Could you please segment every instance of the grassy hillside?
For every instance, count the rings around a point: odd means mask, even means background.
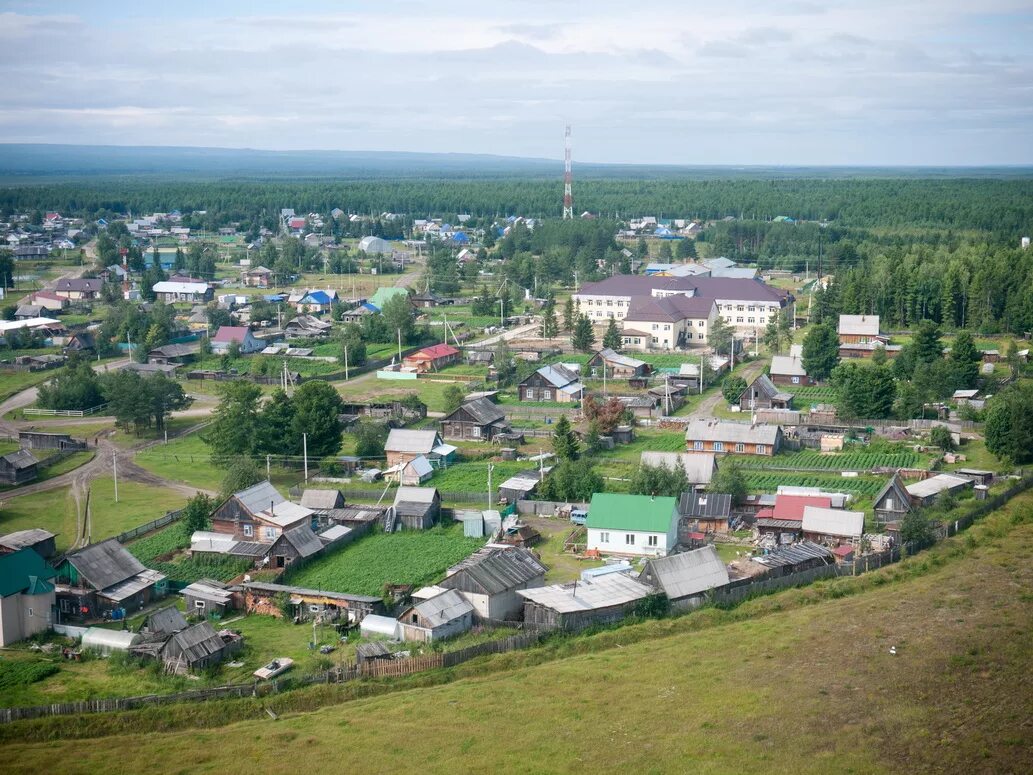
[[[132,717],[96,721],[95,728],[132,733],[86,740],[41,740],[74,735],[69,720],[57,720],[32,733],[42,742],[22,743],[27,727],[3,729],[5,769],[10,772],[138,772],[167,769],[171,761],[180,772],[226,772],[245,759],[268,772],[325,771],[347,750],[349,766],[364,772],[594,772],[598,771],[816,773],[839,772],[1027,772],[1033,770],[1033,751],[1026,723],[1033,713],[1029,668],[1033,631],[1029,608],[1033,588],[1033,496],[1025,494],[960,538],[880,573],[818,585],[752,601],[731,612],[708,610],[686,617],[643,624],[562,642],[538,651],[515,653],[405,683],[412,689],[325,707],[314,713],[288,713],[287,696],[264,703],[285,713],[280,720],[237,721],[219,729],[200,729],[206,710],[174,722],[167,707],[147,716],[159,730],[179,725],[184,731],[144,734]],[[322,688],[327,703],[358,694],[359,687]]]

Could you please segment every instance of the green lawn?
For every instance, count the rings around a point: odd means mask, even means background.
[[[438,526],[430,530],[403,531],[391,534],[375,533],[302,567],[298,572],[288,574],[288,584],[350,593],[380,596],[386,583],[402,583],[420,586],[439,580],[447,568],[463,559],[484,543],[484,538],[465,538],[461,524],[455,524],[447,527]]]
[[[145,469],[165,478],[183,482],[195,487],[218,491],[226,474],[225,470],[212,464],[210,448],[197,432],[170,441],[167,445],[161,444],[142,451],[136,455],[135,462]],[[295,484],[302,476],[301,472],[288,470],[274,465],[271,470],[273,483],[280,488]]]
[[[35,386],[49,379],[59,373],[60,369],[35,372],[24,370],[0,369],[0,401],[5,400],[11,396],[27,388]]]
[[[443,491],[474,492],[487,492],[487,471],[489,463],[486,461],[457,462],[444,469],[437,470],[429,483]],[[493,462],[492,484],[493,498],[501,482],[522,471],[534,467],[531,463],[514,461]]]
[[[398,398],[414,393],[427,405],[430,411],[444,411],[445,407],[444,392],[452,385],[457,383],[440,381],[422,380],[401,381],[379,380],[375,378],[368,378],[358,382],[339,382],[333,383],[342,397],[350,401],[367,401],[378,399]],[[463,385],[472,390],[473,386]]]

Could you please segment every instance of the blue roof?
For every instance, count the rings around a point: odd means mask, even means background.
[[[368,302],[365,302],[360,306],[374,312],[380,312],[380,309],[374,305]]]
[[[284,294],[273,294],[271,295],[266,295],[263,297],[265,301],[274,303],[284,301]]]
[[[457,232],[453,235],[452,240],[455,242],[466,243],[470,242],[468,236],[463,232]]]
[[[313,291],[306,295],[302,301],[305,304],[330,304],[331,300],[328,294],[323,291]]]

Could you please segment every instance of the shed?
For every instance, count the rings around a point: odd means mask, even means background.
[[[686,492],[681,495],[679,502],[679,512],[684,521],[694,530],[706,533],[727,533],[729,528],[729,521],[731,516],[732,498],[730,494],[699,492]]]
[[[523,599],[517,594],[517,590],[543,586],[547,569],[533,553],[523,548],[492,548],[487,551],[479,552],[467,563],[446,577],[439,585],[444,588],[456,590],[474,607],[474,619],[499,621],[517,619],[523,608]]]
[[[400,522],[403,527],[410,529],[425,529],[431,527],[437,520],[440,514],[440,495],[436,488],[428,488],[402,485],[397,490],[393,506],[396,520]]]
[[[855,543],[860,541],[863,532],[864,512],[811,506],[805,506],[803,511],[802,528],[805,539],[822,543]]]
[[[34,528],[13,532],[0,537],[0,554],[12,553],[24,548],[31,548],[44,559],[50,559],[56,554],[55,535],[49,531],[38,528]]]
[[[472,626],[474,607],[457,591],[451,589],[441,594],[412,606],[403,611],[399,618],[404,640],[430,642],[456,636],[469,630]]]
[[[639,580],[652,586],[663,592],[671,602],[689,603],[691,599],[697,606],[701,601],[704,592],[729,584],[728,570],[711,544],[691,551],[665,557],[648,559],[639,575]]]
[[[526,623],[550,629],[578,630],[593,624],[619,621],[632,611],[639,601],[654,593],[651,587],[623,573],[612,573],[597,578],[577,581],[566,584],[519,590],[518,594],[525,600],[524,619]]]
[[[0,483],[15,485],[21,484],[36,479],[38,475],[38,461],[27,449],[20,449],[0,456]]]
[[[217,581],[204,579],[184,587],[181,591],[187,610],[205,616],[221,616],[233,608],[232,599],[232,592],[223,584]]]
[[[126,630],[115,630],[99,627],[89,627],[82,637],[81,648],[95,650],[106,657],[115,651],[128,652],[130,647],[142,640],[142,635]]]
[[[161,656],[166,665],[178,672],[200,670],[219,663],[234,646],[238,647],[243,644],[238,636],[233,636],[228,633],[224,636],[214,630],[210,623],[203,621],[177,633],[166,642],[161,651]]]

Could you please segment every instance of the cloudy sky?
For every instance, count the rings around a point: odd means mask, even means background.
[[[773,2],[726,0],[515,2],[266,2],[227,0],[155,2],[0,2],[0,142],[23,142],[462,152],[561,158],[563,124],[573,124],[575,161],[700,164],[1029,164],[1033,158],[1033,0],[780,0]]]

